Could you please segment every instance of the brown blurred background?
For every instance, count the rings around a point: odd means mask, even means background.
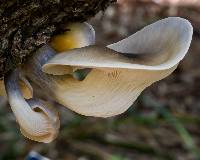
[[[53,143],[47,144],[38,143],[25,139],[21,134],[16,123],[13,115],[5,99],[2,97],[0,103],[0,160],[24,160],[30,151],[35,151],[53,160],[200,160],[200,63],[200,0],[118,0],[118,3],[110,7],[104,12],[98,14],[90,22],[96,30],[97,44],[109,44],[117,41],[137,31],[143,27],[162,18],[173,16],[179,16],[190,20],[194,28],[194,35],[192,44],[189,52],[176,71],[170,76],[146,89],[138,99],[128,111],[122,115],[106,119],[84,117],[76,114],[69,110],[60,107],[61,119],[61,127],[59,136]]]

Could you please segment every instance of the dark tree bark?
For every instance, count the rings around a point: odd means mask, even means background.
[[[34,53],[34,51],[46,43],[47,43],[51,36],[59,33],[64,31],[64,26],[68,23],[77,21],[81,22],[86,20],[93,16],[101,10],[103,10],[111,3],[116,0],[0,0],[0,65],[0,78],[3,78],[4,74],[20,65],[24,63],[29,56]]]

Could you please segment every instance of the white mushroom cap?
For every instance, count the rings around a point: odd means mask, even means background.
[[[191,25],[187,20],[176,17],[171,17],[159,21],[146,27],[140,31],[123,40],[105,47],[91,46],[85,47],[64,52],[55,56],[43,66],[43,71],[48,74],[59,75],[62,73],[61,69],[66,70],[66,68],[92,68],[92,70],[83,81],[78,81],[67,76],[64,76],[58,80],[57,86],[54,90],[54,93],[58,102],[78,113],[89,116],[107,117],[120,114],[127,110],[132,104],[143,90],[154,82],[164,78],[174,71],[178,64],[183,58],[188,51],[192,38],[193,30]]]

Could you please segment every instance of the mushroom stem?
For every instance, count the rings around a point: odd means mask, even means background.
[[[25,100],[19,86],[20,76],[19,70],[15,70],[7,75],[5,78],[5,86],[8,98],[11,108],[15,115],[16,119],[20,126],[20,128],[25,137],[37,141],[47,143],[51,142],[56,136],[59,128],[59,124],[60,124],[57,111],[50,106],[50,105],[43,101],[32,98],[28,100]]]

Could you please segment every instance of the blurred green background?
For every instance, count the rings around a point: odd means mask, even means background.
[[[97,43],[105,45],[119,40],[135,32],[145,26],[162,18],[173,16],[178,16],[186,18],[191,21],[194,27],[194,35],[192,45],[189,52],[176,71],[170,76],[146,89],[138,99],[128,111],[121,115],[105,119],[80,116],[65,108],[59,107],[61,118],[61,127],[60,132],[56,140],[49,144],[44,144],[31,141],[23,137],[20,132],[10,108],[5,98],[1,97],[0,104],[0,160],[24,160],[30,151],[35,151],[53,160],[200,160],[200,63],[200,1],[184,0],[118,0],[118,3],[111,6],[104,12],[98,14],[89,22],[95,27]]]

